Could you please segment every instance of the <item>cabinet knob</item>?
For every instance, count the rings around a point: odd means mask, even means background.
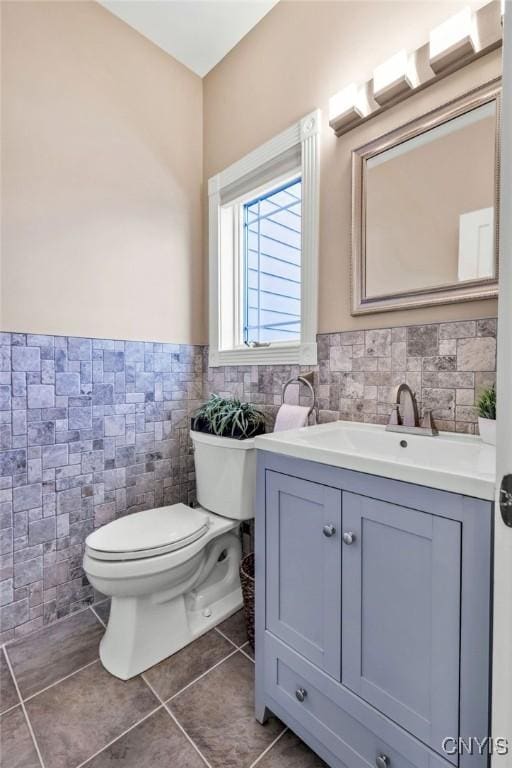
[[[328,524],[323,527],[323,534],[327,537],[331,537],[336,533],[336,529],[332,524]]]
[[[307,691],[303,688],[301,687],[296,690],[295,695],[299,702],[304,702],[305,699],[307,695]],[[381,767],[384,768],[384,766]]]
[[[375,760],[377,768],[389,768],[390,764],[390,760],[388,756],[384,754],[379,754]]]
[[[343,541],[346,545],[350,545],[354,542],[356,537],[354,533],[349,531],[350,532],[344,532],[343,537]],[[384,766],[379,766],[379,768],[384,768]]]

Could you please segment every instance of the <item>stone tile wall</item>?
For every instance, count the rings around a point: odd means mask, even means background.
[[[94,528],[133,511],[194,498],[194,474],[188,434],[190,414],[210,392],[237,395],[266,409],[271,427],[285,380],[300,373],[299,366],[256,366],[208,368],[206,347],[3,333],[0,340],[0,642],[32,631],[94,600],[94,594],[81,569],[85,538]],[[417,393],[419,402],[432,408],[439,428],[474,434],[476,426],[475,392],[495,380],[496,320],[495,319],[319,335],[319,363],[314,372],[321,420],[345,419],[385,423],[399,383],[406,380]],[[288,391],[291,402],[308,402],[306,393],[294,385]]]
[[[202,352],[201,347],[0,333],[0,558],[1,641],[36,629],[94,600],[92,591],[81,568],[85,538],[94,528],[126,513],[167,503],[191,501],[194,489],[193,464],[188,441],[189,417],[202,395]]]

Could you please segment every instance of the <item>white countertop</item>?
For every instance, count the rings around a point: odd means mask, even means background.
[[[494,446],[484,444],[479,437],[443,432],[434,437],[387,432],[384,426],[343,421],[338,421],[304,428],[262,435],[255,438],[255,447],[259,449],[329,465],[367,473],[492,501],[495,496],[496,458]],[[400,446],[401,441],[406,441],[407,447]]]

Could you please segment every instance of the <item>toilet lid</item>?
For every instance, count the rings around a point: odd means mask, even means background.
[[[173,505],[137,512],[110,522],[89,535],[85,541],[92,557],[107,560],[122,560],[146,558],[183,548],[203,536],[209,528],[209,518],[206,512],[200,509],[194,509],[181,503]]]

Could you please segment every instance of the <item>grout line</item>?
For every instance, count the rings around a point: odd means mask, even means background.
[[[254,664],[255,664],[255,659],[250,656],[244,649],[245,646],[243,646],[239,648],[240,652]],[[248,643],[244,644],[247,645],[248,645]]]
[[[204,762],[208,768],[212,768],[210,764],[197,746],[179,722],[165,702],[161,698],[155,689],[147,680],[143,673],[141,677],[152,692],[162,704],[172,720]]]
[[[4,655],[20,701],[20,705],[24,715],[26,724],[33,742],[35,750],[42,768],[46,768],[38,745],[37,740],[24,703],[21,696],[18,684],[15,677],[10,659],[9,658],[6,648],[4,646]]]
[[[4,649],[8,646],[11,646],[21,642],[26,639],[35,637],[39,634],[75,616],[92,608],[92,604],[74,611],[73,611],[62,617],[46,624],[25,635],[15,637],[0,644],[0,648]],[[103,603],[107,598],[103,599],[97,603]],[[23,626],[23,624],[18,626]]]
[[[216,626],[213,628],[226,640],[232,645],[238,649],[242,646],[239,646],[225,634]]]
[[[284,735],[288,731],[288,727],[284,727],[284,728],[280,733],[268,746],[256,759],[250,766],[250,768],[254,768],[264,757],[277,743]]]
[[[107,749],[146,720],[162,709],[165,709],[160,702],[159,705],[148,713],[143,717],[105,745],[87,758],[76,766],[76,768],[82,768],[82,766],[86,766],[90,761]]]
[[[164,705],[165,709],[169,715],[171,719],[189,742],[193,748],[204,762],[207,768],[212,768],[210,764],[206,758],[186,731],[180,723],[167,705]]]
[[[5,715],[11,712],[19,707],[21,702],[18,702],[18,704],[16,704],[10,707],[4,711],[0,712],[0,718],[1,718]]]
[[[91,606],[89,606],[90,609],[94,615],[102,625],[105,629],[107,626],[103,620],[99,615],[93,606],[92,604]],[[102,601],[100,602],[104,602],[106,601]]]
[[[7,655],[4,648],[2,646],[0,649],[0,658],[4,657],[5,662],[8,667],[9,674],[11,678],[12,683],[15,687],[16,694],[18,698],[17,703],[13,705],[4,711],[0,711],[0,717],[10,712],[14,709],[20,706],[21,700],[18,687],[16,685],[13,672],[8,663],[6,657]]]
[[[167,703],[175,699],[179,695],[200,680],[204,677],[210,672],[222,664],[237,653],[239,649],[237,648],[233,648],[235,649],[218,662],[213,665],[200,675],[194,679],[166,700]],[[151,684],[147,681],[146,681],[149,686]]]
[[[183,727],[167,705],[164,705],[165,709],[169,715],[171,719],[189,742],[193,748],[204,762],[207,768],[212,768],[209,762]]]
[[[250,656],[244,649],[250,643],[246,640],[240,647],[217,627],[213,628],[225,639],[229,642],[235,647],[254,664],[256,660]]]
[[[72,672],[59,679],[42,689],[22,700],[27,702],[30,701],[36,697],[59,684],[64,681],[72,677],[76,674],[98,662],[100,658],[96,657],[93,661],[89,662]]]

